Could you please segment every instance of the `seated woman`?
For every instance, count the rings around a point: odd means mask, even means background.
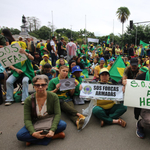
[[[82,58],[78,57],[76,59],[76,65],[80,66],[81,69],[85,69],[84,65],[81,63],[81,59]]]
[[[97,62],[97,58],[94,58],[94,63],[93,61],[91,68],[90,66],[91,72],[91,74],[93,74],[95,67],[99,64]]]
[[[31,82],[34,76],[35,76],[33,68],[31,62],[34,58],[30,53],[29,55],[29,50],[20,49],[19,52],[26,55],[27,59],[27,60],[20,62],[12,66],[9,66],[10,69],[12,69],[12,75],[10,76],[9,77],[6,82],[6,86],[7,90],[6,97],[5,106],[7,106],[11,105],[14,100],[13,97],[14,86],[13,85],[16,80],[17,82],[17,79],[22,78],[23,78],[22,81],[22,100],[21,104],[23,105],[25,100],[28,96],[28,85],[29,79]]]
[[[61,66],[59,70],[59,76],[55,78],[50,81],[48,87],[48,91],[50,91],[57,94],[59,98],[60,102],[61,110],[65,112],[66,114],[73,122],[77,127],[78,130],[81,129],[84,123],[85,117],[78,112],[74,107],[74,105],[72,101],[71,96],[74,94],[75,90],[75,89],[60,91],[60,89],[59,89],[61,85],[59,82],[59,80],[68,78],[68,73],[69,69],[68,67],[64,65],[65,66]],[[76,87],[78,83],[75,80],[75,82]]]
[[[52,66],[48,63],[47,63],[43,66],[42,70],[38,70],[34,71],[35,75],[38,74],[38,75],[43,74],[47,75],[49,80],[51,80],[51,79],[56,77],[56,72],[53,68],[52,70]]]
[[[84,104],[85,103],[83,98],[81,98],[79,97],[80,93],[81,89],[82,91],[82,85],[81,87],[82,81],[81,75],[82,69],[81,71],[80,66],[74,66],[72,69],[72,73],[71,78],[75,78],[79,83],[78,84],[75,88],[75,91],[73,95],[74,104]]]
[[[31,143],[41,145],[48,145],[49,142],[53,139],[59,138],[63,138],[65,137],[65,133],[61,131],[64,131],[66,127],[66,123],[64,121],[60,120],[61,114],[60,106],[58,96],[52,92],[46,91],[48,84],[48,77],[45,75],[38,75],[34,77],[32,81],[36,92],[31,96],[27,97],[24,104],[24,121],[25,125],[17,134],[17,136],[18,140],[23,141],[25,141],[27,146],[31,144]],[[54,116],[51,127],[48,133],[43,134],[43,130],[37,131],[34,128],[33,122],[35,122],[42,118],[47,118],[45,117],[49,115],[54,115]],[[34,100],[32,97],[34,94]],[[36,107],[33,107],[33,103],[34,101],[34,106]]]
[[[126,122],[122,119],[119,117],[122,115],[126,112],[127,108],[127,107],[122,104],[115,104],[115,102],[111,100],[97,100],[97,104],[96,105],[93,109],[92,111],[95,117],[96,117],[101,120],[101,127],[103,127],[105,123],[106,124],[118,124],[122,126],[123,127],[127,126],[126,125]],[[102,68],[104,69],[101,69],[100,74],[100,82],[101,80],[100,84],[111,84],[109,81],[108,83],[109,79],[109,72],[106,68]]]
[[[69,64],[64,62],[66,61],[62,58],[60,58],[58,66],[57,64],[56,67],[53,68],[57,71],[59,71],[59,68],[64,65],[67,65],[65,66],[69,67]]]

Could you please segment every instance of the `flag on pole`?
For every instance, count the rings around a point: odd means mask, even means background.
[[[123,76],[124,71],[126,67],[120,55],[116,60],[115,62],[109,71],[110,77],[111,78],[117,82],[120,81]]]
[[[109,35],[107,40],[107,44],[110,44],[110,35]]]

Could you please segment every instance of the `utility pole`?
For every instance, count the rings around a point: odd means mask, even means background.
[[[53,10],[52,12],[52,31],[54,37],[54,35],[53,24]]]
[[[70,25],[71,27],[71,39],[72,37],[72,25]]]
[[[85,43],[86,41],[86,14],[85,16]]]

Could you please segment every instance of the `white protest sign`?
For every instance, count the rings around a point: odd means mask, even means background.
[[[24,54],[19,53],[19,51],[21,48],[18,43],[17,43],[1,48],[0,49],[0,61],[1,65],[5,68],[18,63],[19,62],[23,61],[27,59],[26,55]]]
[[[61,79],[59,82],[61,83],[60,90],[61,91],[73,89],[75,89],[75,78],[70,78],[68,79]]]
[[[96,84],[82,83],[82,89],[80,93],[80,97],[93,98],[104,99],[109,100],[107,99],[121,101],[123,100],[123,94],[122,87],[124,86],[120,85],[116,85],[102,84]]]
[[[125,88],[124,101],[124,105],[133,107],[137,107],[141,108],[150,109],[150,83],[149,81],[135,80],[127,79],[127,83]]]

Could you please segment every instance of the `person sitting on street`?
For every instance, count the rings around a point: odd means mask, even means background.
[[[43,66],[47,63],[50,63],[48,64],[52,65],[51,60],[50,62],[48,54],[46,54],[42,57],[43,59],[40,63],[40,68],[41,70]]]
[[[20,49],[19,52],[26,55],[27,59],[27,60],[20,62],[12,66],[9,66],[10,69],[12,69],[12,75],[10,76],[9,77],[6,82],[6,87],[7,91],[6,96],[5,106],[7,106],[11,105],[14,100],[13,97],[14,86],[13,85],[16,80],[17,82],[17,79],[22,78],[23,78],[22,81],[22,100],[21,104],[23,105],[25,100],[28,96],[28,84],[29,80],[32,81],[32,78],[35,76],[33,68],[31,62],[31,60],[34,60],[34,58],[31,54],[30,55],[28,50]]]
[[[30,96],[26,98],[24,105],[24,121],[25,125],[17,134],[17,136],[18,140],[26,142],[27,147],[28,146],[31,144],[44,145],[48,145],[51,140],[61,138],[65,138],[65,133],[63,132],[66,128],[66,122],[60,120],[61,116],[61,112],[60,107],[59,100],[58,96],[54,93],[47,91],[46,90],[48,86],[48,77],[45,75],[37,75],[32,80],[34,88],[36,92],[34,93]],[[40,128],[40,130],[36,130],[34,124],[35,122],[45,118],[51,117],[49,116],[52,115],[54,116],[51,127],[46,133]]]
[[[66,113],[66,114],[72,121],[77,127],[78,131],[79,130],[82,128],[83,124],[84,124],[85,116],[84,116],[77,111],[74,107],[74,106],[71,96],[73,96],[73,95],[75,91],[75,89],[60,91],[60,85],[61,87],[60,80],[63,79],[67,79],[68,77],[68,73],[69,69],[68,67],[64,65],[65,66],[61,66],[59,70],[59,76],[55,78],[50,81],[48,87],[48,91],[50,91],[57,94],[59,98],[61,109],[62,111]],[[76,82],[75,80],[75,86],[79,85],[78,84],[77,80]]]
[[[122,127],[126,127],[126,122],[122,119],[119,117],[122,115],[126,112],[127,108],[127,107],[122,104],[115,104],[115,102],[111,100],[101,100],[97,99],[97,103],[95,107],[94,107],[92,111],[95,117],[101,120],[101,127],[102,127],[106,124],[110,124],[108,125],[114,124],[118,124],[122,126]],[[102,70],[101,68],[100,75],[100,84],[112,84],[109,81],[109,76],[110,78],[109,72],[107,68],[103,68]]]
[[[48,76],[49,80],[51,80],[51,79],[56,77],[56,73],[55,69],[52,69],[52,66],[48,63],[47,63],[43,66],[42,70],[38,70],[34,71],[36,76],[37,73],[37,75],[44,74],[47,76]]]

